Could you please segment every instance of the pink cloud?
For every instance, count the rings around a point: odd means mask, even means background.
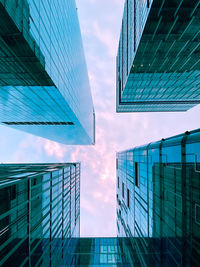
[[[19,161],[23,160],[40,162],[44,159],[47,163],[53,161],[68,162],[81,161],[81,232],[82,236],[114,236],[116,233],[116,196],[115,188],[116,184],[115,153],[119,151],[154,141],[158,139],[199,127],[198,116],[200,110],[200,106],[186,113],[172,114],[133,113],[127,114],[115,114],[115,58],[121,24],[121,17],[123,9],[123,1],[119,0],[95,0],[78,0],[77,4],[79,12],[88,67],[96,114],[96,146],[80,146],[72,147],[66,146],[47,140],[30,136],[19,145],[18,151],[14,157]]]
[[[44,141],[44,149],[48,156],[54,156],[61,162],[63,162],[65,153],[66,153],[66,146],[64,146],[58,143],[48,140],[44,140],[43,143]]]
[[[108,55],[113,58],[114,56],[115,58],[117,47],[117,43],[114,35],[113,34],[112,29],[107,28],[102,28],[100,27],[98,22],[96,20],[93,25],[94,29],[94,31],[95,35],[102,44],[105,45],[106,50],[108,51]]]

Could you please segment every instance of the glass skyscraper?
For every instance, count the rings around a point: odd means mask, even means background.
[[[65,144],[94,144],[95,140],[95,117],[88,76],[83,49],[80,30],[75,2],[75,0],[56,0],[52,1],[46,0],[0,0],[0,109],[0,122],[5,125]]]
[[[199,1],[177,0],[172,1],[170,0],[125,0],[125,4],[120,37],[117,59],[117,104],[117,112],[146,112],[151,111],[155,112],[164,111],[185,111],[200,103],[200,85],[199,81],[200,75],[200,57],[199,42],[200,34],[199,30],[200,26],[200,5]]]
[[[80,237],[80,163],[64,163],[62,164],[1,164],[0,167],[0,266],[68,266],[68,259],[65,255],[70,251],[73,253],[72,248],[71,239]]]
[[[100,238],[94,237],[96,238],[72,238],[71,243],[71,248],[65,256],[67,257],[68,265],[66,266],[74,266],[72,267],[83,266],[93,267],[102,266],[110,266],[132,267],[135,262],[136,257],[132,252],[132,248],[131,244],[127,238]]]
[[[117,225],[119,237],[129,237],[136,251],[137,255],[140,255],[140,262],[141,266],[166,266],[169,264],[172,266],[198,266],[200,255],[200,154],[200,129],[176,136],[143,146],[117,153]]]

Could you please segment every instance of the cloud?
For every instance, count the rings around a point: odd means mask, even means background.
[[[44,141],[44,149],[48,156],[54,156],[61,162],[63,162],[65,153],[66,153],[66,147],[62,145],[52,141],[48,140],[44,140],[43,143]],[[40,140],[42,141],[41,138]]]
[[[95,21],[93,25],[94,29],[94,31],[95,35],[100,42],[105,45],[105,49],[107,50],[108,54],[111,58],[116,56],[116,50],[117,49],[115,37],[112,33],[111,29],[107,28],[100,28],[100,27],[97,21]]]
[[[83,35],[84,44],[90,80],[95,107],[96,115],[96,146],[66,146],[47,140],[29,135],[23,135],[23,141],[19,138],[14,140],[17,143],[15,152],[9,151],[13,161],[18,162],[81,162],[81,236],[116,236],[116,194],[115,190],[116,184],[115,156],[116,152],[140,145],[179,133],[199,127],[198,115],[200,111],[200,107],[197,107],[186,113],[173,114],[159,113],[155,114],[149,113],[116,114],[115,109],[115,58],[121,24],[121,19],[124,1],[118,0],[78,0],[77,5],[79,12],[80,22]],[[2,145],[7,141],[1,139]]]

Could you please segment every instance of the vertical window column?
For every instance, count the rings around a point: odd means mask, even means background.
[[[135,170],[134,174],[135,172],[135,186],[139,187],[139,173],[138,162],[135,162],[134,164]]]
[[[123,91],[124,87],[123,89],[123,84],[124,78],[123,80],[124,75],[123,77],[124,65],[124,61],[123,63],[124,59],[124,22],[122,19],[122,40],[121,38],[122,46],[121,61],[122,61],[121,70],[122,75],[121,75],[122,91]]]
[[[127,205],[129,209],[130,207],[130,192],[128,188],[127,190]]]
[[[134,15],[133,13],[134,19],[134,53],[136,50],[136,0],[134,0]]]
[[[128,41],[129,39],[129,0],[127,0],[127,76],[128,74],[128,65],[129,51]]]

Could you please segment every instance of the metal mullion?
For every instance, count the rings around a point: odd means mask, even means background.
[[[49,225],[50,220],[50,218],[45,224],[43,227],[43,230],[48,223]],[[45,235],[49,229],[47,229],[43,235]],[[31,241],[31,245],[33,242],[35,241]]]
[[[31,251],[31,257],[33,253],[34,255],[34,252],[39,245],[43,240],[44,239],[40,239]],[[48,231],[49,230],[48,228],[44,234],[45,235]],[[48,245],[47,244],[47,246],[48,246]]]
[[[195,18],[195,16],[193,17],[192,18],[189,22],[184,30],[181,34],[178,40],[180,40],[183,36],[191,24]],[[189,39],[187,42],[190,41]],[[193,40],[192,39],[192,41],[193,41]]]
[[[165,0],[162,0],[162,2],[159,10],[158,11],[158,17],[159,17],[165,2]]]
[[[31,233],[33,233],[40,225],[41,227],[41,224],[45,218],[49,215],[50,211],[49,211],[42,217],[41,218],[38,222],[34,227],[35,228],[31,229]],[[46,222],[45,225],[47,224]],[[44,226],[43,225],[43,227],[44,227]]]
[[[64,236],[66,236],[66,233],[69,231],[70,227],[70,223],[68,223],[68,227],[66,227],[66,230],[64,232]],[[69,237],[64,237],[67,238]]]
[[[40,186],[46,184],[50,182],[50,179],[44,182],[43,181],[39,183],[38,184],[33,186],[32,189],[38,188]],[[41,192],[47,192],[45,191],[49,190],[50,186],[49,184],[49,187]],[[39,174],[38,177],[40,176]],[[42,176],[43,176],[43,175],[42,174]],[[33,178],[33,177],[32,176],[32,178]],[[36,176],[36,178],[37,178],[37,177]]]
[[[59,226],[53,234],[53,240],[59,239],[63,240],[61,238],[57,238],[55,237],[58,233],[62,232],[62,225],[60,228]]]
[[[28,224],[27,225],[28,241],[28,256],[29,266],[31,266],[31,256],[30,258],[31,252],[31,243],[30,245],[31,241],[31,207],[32,209],[31,204],[31,181],[33,180],[29,179],[28,180],[28,185],[27,183],[28,189],[27,188],[28,193],[28,197],[27,210],[28,210],[27,221]]]
[[[159,19],[159,20],[156,26],[153,34],[152,35],[151,41],[152,40],[153,42],[153,40],[160,25],[163,17],[161,15]]]
[[[76,186],[76,169],[75,169],[75,226],[76,226],[76,207],[77,207],[77,203],[76,203],[76,193],[77,193],[77,186]],[[76,167],[75,167],[76,168]]]
[[[196,4],[192,11],[190,15],[191,18],[198,7],[200,3],[200,0],[196,3]]]
[[[69,214],[69,210],[68,212],[64,218],[64,222],[69,216],[68,217]]]
[[[16,217],[18,218],[13,222],[9,224],[9,227],[13,226],[14,224],[18,222],[23,221],[24,217],[26,217],[27,213],[28,212],[24,212],[20,217],[21,218]],[[21,229],[20,227],[19,229]]]
[[[55,205],[54,207],[52,204],[53,211],[60,203],[60,199]],[[52,202],[53,205],[53,201],[54,202],[58,199],[54,199]]]
[[[71,178],[72,172],[72,168],[70,165],[70,238],[71,236],[71,216],[72,218],[71,214],[72,216],[71,211],[71,201],[72,203],[71,198]]]
[[[43,252],[39,259],[38,260],[37,265],[36,263],[35,267],[38,266],[39,266],[41,260],[44,258],[45,254],[45,251],[46,252],[46,255],[47,254],[47,259],[48,257],[48,252],[50,250],[46,249],[48,251],[47,252],[45,250],[44,252],[43,250]],[[41,265],[40,264],[40,266],[41,266]]]
[[[183,135],[181,142],[181,163],[182,167],[181,174],[181,186],[182,204],[182,230],[183,238],[184,240],[187,235],[187,228],[186,224],[187,220],[187,211],[186,213],[187,208],[187,204],[186,197],[187,193],[186,182],[186,144],[188,136],[188,135],[186,132],[185,135]],[[186,251],[187,247],[185,242],[183,242],[182,253],[182,262],[186,262],[185,256],[186,258],[186,253],[183,252]]]
[[[0,251],[4,249],[8,244],[9,246],[9,244],[13,239],[14,241],[14,236],[12,236],[4,242],[0,247]],[[28,236],[29,235],[24,235],[26,236],[22,237],[26,239]],[[20,229],[21,229],[21,228],[20,227]],[[17,232],[16,231],[16,233],[17,233]],[[16,235],[16,234],[15,233],[15,235]]]
[[[64,247],[64,240],[63,242],[64,238],[64,167],[62,170],[62,260],[64,256],[64,250],[63,245]]]
[[[180,8],[182,3],[183,3],[183,0],[180,0],[180,1],[174,13],[174,16],[175,18]]]
[[[41,196],[43,196],[43,194],[47,191],[49,191],[50,187],[46,189],[45,190],[40,192],[36,195],[33,196],[31,200],[34,200]]]
[[[55,219],[55,220],[52,224],[52,228],[53,228],[52,232],[56,229],[55,225],[59,225],[58,220],[57,220],[60,216],[62,214],[62,210],[57,216]]]
[[[50,174],[50,254],[49,252],[50,260],[50,267],[52,266],[52,250],[51,252],[52,248],[52,244],[51,243],[52,239],[51,235],[52,237],[52,171]]]
[[[15,251],[16,250],[20,247],[23,242],[27,239],[28,235],[27,235],[20,241],[19,241],[17,245],[7,253],[5,257],[0,261],[0,266],[2,266],[5,262]]]

